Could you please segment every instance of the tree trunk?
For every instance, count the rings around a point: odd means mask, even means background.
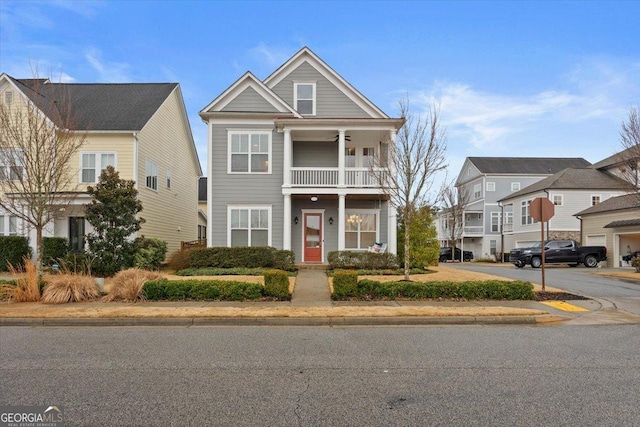
[[[42,236],[43,226],[39,225],[35,227],[36,231],[36,269],[38,277],[42,276],[43,261],[42,240]]]
[[[410,281],[410,221],[405,214],[405,228],[404,251],[405,249],[404,256],[404,280]]]

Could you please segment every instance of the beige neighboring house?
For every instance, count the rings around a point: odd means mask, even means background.
[[[76,186],[60,190],[78,195],[73,204],[65,208],[64,216],[45,229],[44,237],[68,237],[72,250],[81,251],[84,247],[84,236],[91,230],[84,218],[84,205],[90,201],[85,187],[95,184],[102,170],[108,165],[114,166],[121,178],[134,180],[143,206],[140,216],[146,220],[137,236],[151,237],[167,241],[169,253],[179,249],[181,241],[195,240],[198,236],[198,181],[202,173],[180,87],[178,83],[74,84],[52,83],[48,80],[16,79],[4,73],[0,75],[0,102],[13,103],[18,109],[39,97],[54,98],[56,93],[65,93],[70,101],[74,114],[78,117],[77,130],[88,130],[86,141],[72,162],[77,178]],[[34,234],[15,219],[0,212],[0,234]],[[35,236],[31,236],[30,243],[35,245]],[[56,118],[48,115],[54,124]]]
[[[631,193],[606,200],[599,204],[578,212],[575,216],[581,220],[581,231],[582,241],[589,245],[602,245],[607,247],[608,258],[607,267],[620,267],[630,265],[624,258],[640,250],[640,193]]]

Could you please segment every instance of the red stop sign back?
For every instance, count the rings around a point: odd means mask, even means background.
[[[550,220],[554,215],[554,206],[552,202],[546,198],[539,197],[531,201],[530,207],[530,214],[533,219],[540,222],[545,222]]]

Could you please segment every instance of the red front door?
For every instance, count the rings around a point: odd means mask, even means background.
[[[322,262],[322,213],[304,213],[304,262]]]

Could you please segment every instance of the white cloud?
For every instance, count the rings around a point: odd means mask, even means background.
[[[131,81],[128,71],[130,67],[127,63],[106,62],[102,59],[102,55],[100,51],[96,49],[90,49],[85,54],[85,59],[88,61],[92,68],[98,72],[99,76],[97,80],[101,82],[127,82]]]
[[[274,46],[267,46],[264,42],[260,42],[257,46],[250,49],[249,52],[249,56],[259,61],[261,65],[271,69],[272,70],[281,65],[291,56],[291,52],[289,48],[278,47]]]

